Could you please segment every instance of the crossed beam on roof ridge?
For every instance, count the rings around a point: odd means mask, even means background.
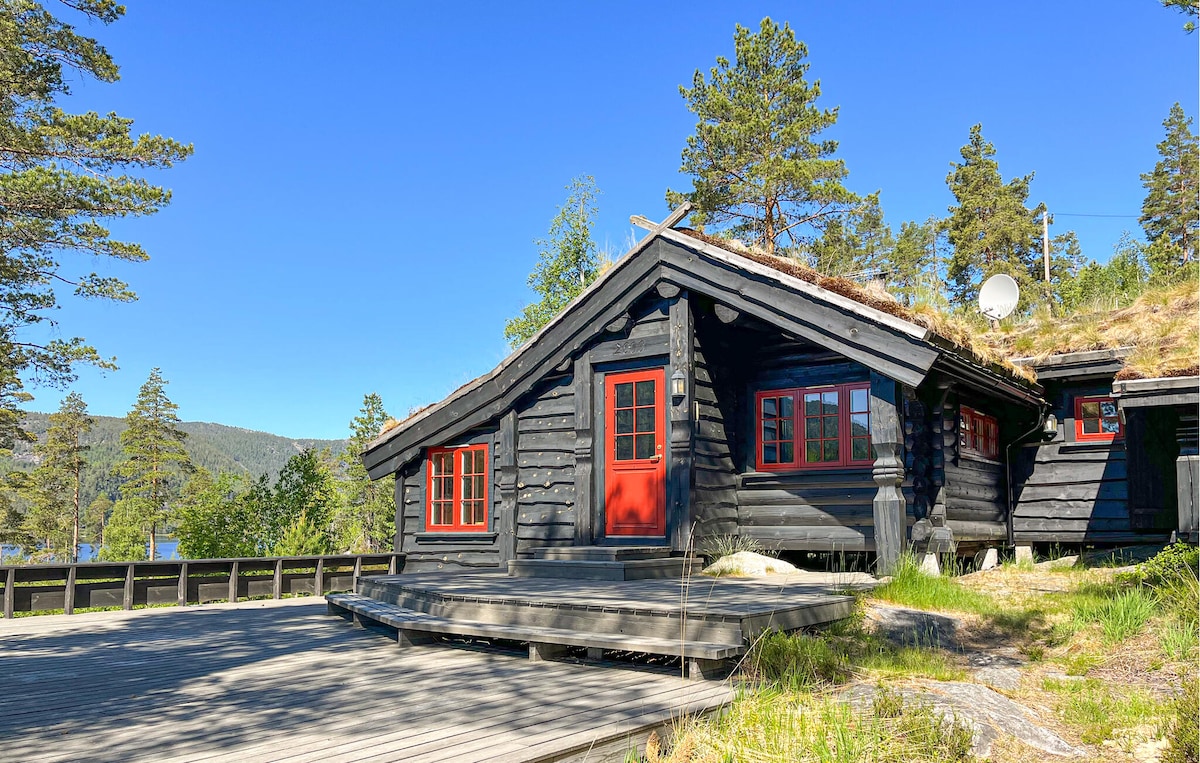
[[[630,220],[631,224],[649,231],[647,238],[652,238],[666,230],[672,228],[691,212],[693,207],[690,201],[684,201],[680,206],[676,208],[660,223],[655,223],[641,215],[631,215]]]

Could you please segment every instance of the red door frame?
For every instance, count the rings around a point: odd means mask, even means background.
[[[665,368],[659,367],[643,370],[609,373],[605,375],[604,390],[605,419],[604,516],[605,535],[609,537],[633,536],[650,537],[666,537],[666,431],[667,427],[665,377]],[[616,385],[632,382],[636,394],[637,382],[654,381],[653,421],[654,447],[652,457],[637,458],[637,437],[633,437],[634,457],[617,460],[616,405]],[[631,410],[636,423],[636,412],[649,406],[637,406],[636,395],[632,406],[621,410]]]

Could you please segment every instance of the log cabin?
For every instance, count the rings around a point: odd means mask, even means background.
[[[660,224],[644,224],[650,232],[543,329],[491,371],[381,434],[361,456],[371,478],[396,475],[396,550],[406,554],[406,571],[508,567],[553,548],[632,546],[683,556],[709,536],[745,535],[774,550],[872,552],[882,572],[891,568],[904,550],[965,553],[983,546],[1044,539],[1045,504],[1064,500],[1080,513],[1087,498],[1052,498],[1037,482],[1049,471],[1037,465],[1071,451],[1023,447],[1047,436],[1047,415],[1075,399],[1049,396],[1027,367],[988,361],[893,301],[841,279],[821,277],[799,265],[677,226],[687,213],[686,204]],[[1095,497],[1114,501],[1103,477]]]

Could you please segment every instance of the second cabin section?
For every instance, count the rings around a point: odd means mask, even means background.
[[[698,234],[669,228],[676,218],[657,228],[536,336],[488,374],[382,435],[363,456],[371,476],[397,475],[397,549],[406,553],[406,570],[496,568],[550,546],[660,546],[680,556],[712,535],[743,535],[775,549],[876,552],[885,567],[912,543],[939,550],[1003,540],[1009,533],[1004,447],[1041,422],[1040,388],[1008,369],[986,365],[908,318],[902,309],[845,282],[824,282],[788,260],[732,250]]]

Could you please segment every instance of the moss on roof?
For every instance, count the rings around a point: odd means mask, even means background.
[[[981,339],[982,327],[956,316],[948,315],[930,306],[907,307],[883,290],[866,287],[846,278],[826,276],[796,259],[771,255],[733,240],[718,238],[687,228],[675,228],[679,232],[840,295],[864,305],[925,328],[984,366],[998,366],[1010,374],[1028,381],[1035,381],[1036,375],[1031,368],[1011,363],[1008,354],[999,350],[992,343]]]
[[[1025,320],[985,334],[983,338],[997,352],[1016,357],[1029,357],[1033,364],[1052,355],[1108,349],[1128,348],[1124,367],[1117,375],[1117,379],[1153,378],[1196,375],[1200,369],[1200,295],[1194,282],[1144,292],[1133,304],[1121,309],[1095,309],[1064,318],[1040,312]]]

